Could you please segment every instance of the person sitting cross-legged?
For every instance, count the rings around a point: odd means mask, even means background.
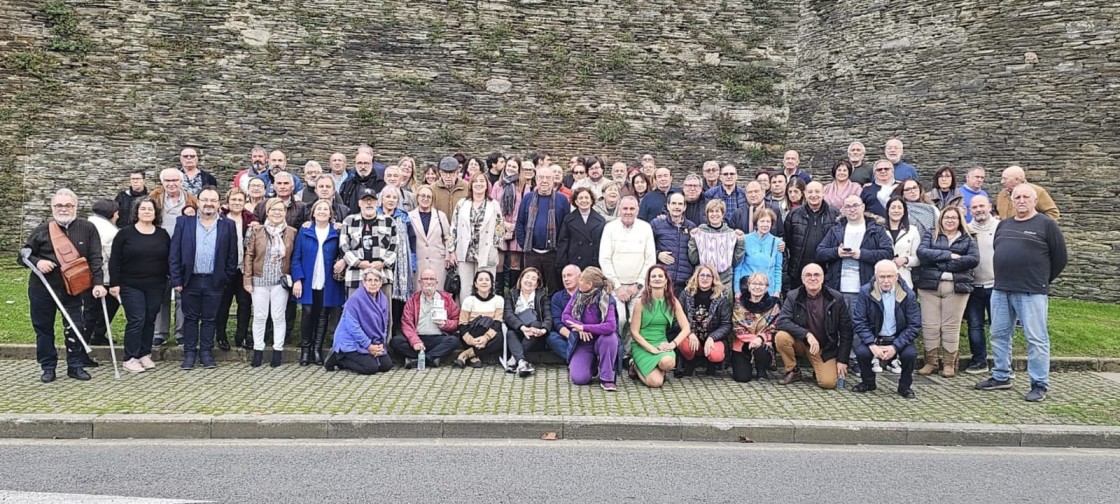
[[[374,268],[366,268],[361,274],[362,286],[353,293],[346,302],[342,315],[335,332],[332,348],[324,360],[324,366],[327,371],[334,371],[340,368],[352,371],[358,374],[369,375],[390,370],[393,364],[386,349],[387,333],[390,316],[387,297],[381,290],[384,279],[382,274]]]
[[[450,293],[438,289],[438,274],[429,268],[420,272],[420,291],[413,294],[404,307],[401,326],[403,337],[399,336],[392,339],[389,344],[393,351],[404,358],[404,367],[408,369],[415,368],[421,351],[425,352],[425,362],[436,368],[447,361],[447,357],[459,347],[458,329],[459,325],[459,309]]]
[[[914,399],[915,395],[911,387],[916,358],[914,339],[921,327],[921,312],[914,294],[904,283],[899,282],[898,266],[891,260],[882,260],[875,265],[875,279],[862,287],[859,295],[853,303],[852,322],[857,341],[855,351],[861,370],[861,382],[851,388],[852,392],[861,393],[877,390],[875,373],[872,368],[872,357],[877,358],[882,362],[888,362],[898,356],[902,367],[897,390],[898,394],[907,399]]]

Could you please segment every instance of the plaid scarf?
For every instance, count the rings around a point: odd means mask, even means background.
[[[555,202],[552,195],[544,197],[538,193],[534,192],[528,211],[527,226],[524,250],[531,251],[535,249],[546,250],[551,250],[555,248],[556,237],[557,233],[555,210]],[[537,220],[538,204],[542,198],[548,198],[549,206],[547,217],[546,232],[546,240],[543,247],[534,247],[533,238]]]

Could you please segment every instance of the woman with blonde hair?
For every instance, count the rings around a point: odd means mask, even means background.
[[[400,176],[399,187],[403,188],[415,194],[419,186],[424,183],[416,175],[417,168],[415,160],[411,157],[403,156],[397,164],[401,174]]]
[[[568,364],[571,382],[575,385],[585,385],[590,383],[595,370],[597,369],[601,388],[609,392],[617,390],[615,379],[615,368],[619,347],[619,338],[617,332],[616,304],[613,295],[613,285],[598,267],[589,267],[580,273],[576,292],[564,309],[562,316],[563,323],[571,332],[569,337]]]
[[[744,260],[746,251],[743,239],[737,230],[728,225],[725,218],[726,205],[721,199],[713,199],[705,205],[706,222],[693,229],[688,246],[688,256],[693,265],[706,264],[714,267],[717,271],[724,290],[731,292],[736,265]]]
[[[607,223],[619,218],[619,202],[621,201],[623,184],[621,181],[612,181],[603,187],[602,192],[602,198],[594,204],[593,209],[604,218]]]
[[[253,352],[251,367],[258,367],[262,364],[267,320],[271,314],[274,338],[271,367],[278,367],[282,364],[284,339],[286,332],[286,310],[289,293],[282,280],[289,275],[296,234],[296,230],[285,223],[286,205],[282,199],[273,197],[267,200],[264,205],[265,223],[255,228],[246,246],[244,265],[243,288],[252,295],[253,315]]]
[[[724,286],[715,267],[707,264],[700,264],[696,268],[681,294],[680,299],[683,311],[689,318],[690,326],[692,330],[678,350],[684,362],[682,368],[678,366],[678,375],[683,376],[692,376],[698,364],[705,364],[706,373],[709,377],[715,375],[720,365],[726,360],[726,342],[731,332],[731,305],[724,291]]]

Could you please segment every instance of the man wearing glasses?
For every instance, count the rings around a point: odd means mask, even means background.
[[[80,257],[86,258],[92,277],[92,294],[98,298],[106,296],[106,290],[103,285],[102,246],[97,230],[93,224],[77,217],[78,200],[76,194],[65,188],[57,191],[51,199],[52,218],[37,226],[29,235],[24,248],[30,249],[29,260],[44,276],[71,320],[77,323],[81,320],[81,292],[71,296],[65,287],[60,268],[60,263],[50,237],[50,227],[52,223],[60,227]],[[41,381],[47,383],[54,381],[58,357],[55,345],[55,321],[58,308],[46,287],[32,274],[28,289],[30,316],[36,337],[36,358],[42,370]],[[88,356],[67,322],[63,324],[66,353],[67,374],[70,378],[83,381],[92,379],[84,367],[97,365]]]
[[[435,368],[447,362],[446,357],[459,347],[457,332],[459,324],[459,309],[450,293],[440,290],[436,272],[431,269],[426,269],[420,273],[420,291],[414,293],[404,306],[401,323],[402,336],[396,336],[390,342],[390,347],[398,354],[404,357],[405,369],[411,369],[417,367],[419,352],[424,351],[427,364]]]
[[[196,197],[203,187],[208,186],[217,186],[217,181],[210,173],[202,170],[198,167],[199,157],[195,149],[189,148],[183,148],[180,154],[180,163],[183,179],[182,186],[183,190]]]
[[[173,168],[167,168],[160,172],[161,187],[152,191],[150,196],[157,211],[162,214],[161,227],[172,236],[175,230],[175,223],[179,216],[193,216],[198,206],[197,198],[193,195],[182,190],[183,175],[180,170]],[[152,347],[158,348],[168,340],[170,335],[172,291],[169,287],[155,321],[155,333]],[[182,339],[183,316],[181,304],[176,302],[175,317],[175,336],[177,341]]]
[[[797,365],[796,356],[805,356],[813,368],[817,385],[823,389],[832,389],[836,387],[838,376],[845,376],[848,366],[844,358],[850,351],[853,334],[850,314],[840,292],[824,286],[824,272],[818,264],[810,263],[804,267],[801,273],[802,287],[790,291],[776,322],[775,347],[783,361],[785,374],[777,383],[785,385],[802,380],[802,375]]]
[[[745,191],[737,185],[739,177],[736,167],[732,164],[728,163],[721,168],[719,172],[719,186],[708,190],[705,194],[707,200],[719,199],[723,201],[726,207],[725,220],[729,225],[732,221],[732,217],[739,209],[747,207],[747,199]],[[707,220],[703,218],[702,222]]]
[[[721,186],[721,181],[720,177],[721,173],[721,169],[719,163],[714,160],[708,160],[702,166],[702,172],[703,184],[702,188],[704,193],[706,193],[710,190]]]

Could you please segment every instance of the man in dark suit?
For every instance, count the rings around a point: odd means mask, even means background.
[[[236,270],[238,257],[235,224],[227,218],[221,217],[218,211],[220,197],[215,187],[209,186],[202,189],[198,196],[200,208],[197,216],[182,216],[177,219],[170,252],[170,267],[171,285],[181,296],[185,321],[182,343],[184,348],[184,359],[180,368],[187,370],[193,369],[197,359],[205,369],[216,367],[212,354],[216,332],[215,319],[225,285]]]

